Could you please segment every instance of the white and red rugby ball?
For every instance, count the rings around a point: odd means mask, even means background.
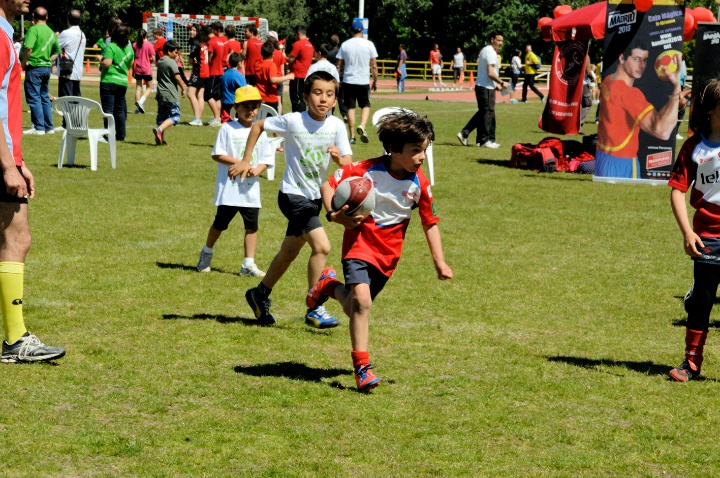
[[[372,212],[375,206],[375,193],[372,180],[365,177],[352,176],[339,183],[332,199],[332,206],[335,211],[340,210],[343,206],[348,205],[346,215],[351,216],[361,215],[366,216]]]

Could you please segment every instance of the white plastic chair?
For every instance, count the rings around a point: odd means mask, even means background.
[[[387,107],[379,110],[374,113],[372,119],[373,125],[377,128],[383,116],[393,113],[401,112],[405,110],[414,112],[415,111],[400,107]],[[435,185],[434,176],[434,167],[432,143],[430,143],[426,151],[426,160],[428,167],[429,178],[431,185]]]
[[[266,119],[266,118],[274,116],[278,116],[278,112],[270,106],[265,104],[262,104],[256,117],[253,122]],[[284,138],[280,137],[269,137],[269,142],[274,154],[278,147],[282,145]],[[268,180],[273,181],[275,174],[275,170],[274,166],[269,166],[266,170]]]
[[[115,122],[112,115],[104,113],[100,104],[95,101],[82,97],[67,96],[56,98],[53,102],[56,112],[65,118],[65,129],[62,140],[58,164],[58,168],[62,168],[65,154],[67,149],[67,165],[74,165],[77,140],[83,137],[88,138],[90,148],[91,170],[96,172],[98,159],[98,142],[102,136],[107,135],[110,149],[111,168],[116,168],[116,153]],[[89,128],[89,117],[92,110],[97,110],[108,122],[108,128]]]

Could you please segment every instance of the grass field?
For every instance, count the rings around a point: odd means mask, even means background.
[[[536,127],[542,104],[497,105],[499,150],[462,147],[454,136],[475,111],[474,104],[409,101],[402,104],[429,116],[435,125],[436,196],[446,257],[456,276],[452,281],[438,282],[417,216],[411,223],[399,268],[376,301],[371,320],[371,355],[382,385],[369,396],[354,391],[347,321],[336,302],[327,308],[343,320],[339,328],[321,332],[303,325],[306,250],[272,293],[276,327],[258,328],[243,296],[258,280],[237,275],[242,259],[241,222],[237,219],[217,243],[212,274],[195,273],[197,257],[215,213],[212,205],[215,166],[209,155],[217,129],[178,126],[167,133],[168,148],[153,146],[154,104],[150,101],[147,116],[129,115],[127,141],[119,145],[117,170],[110,170],[107,147],[101,144],[98,172],[90,172],[87,143],[80,145],[76,168],[56,168],[61,135],[24,138],[24,154],[37,179],[37,197],[31,201],[30,218],[34,241],[26,266],[25,314],[28,328],[49,344],[65,346],[68,355],[56,364],[0,366],[0,476],[297,477],[506,477],[720,477],[720,370],[715,318],[706,353],[705,380],[684,384],[668,382],[666,372],[682,360],[685,315],[681,299],[691,283],[692,270],[669,206],[669,187],[593,183],[589,177],[512,170],[506,166],[513,142],[536,142],[546,135]],[[281,243],[286,224],[275,202],[283,161],[280,154],[277,180],[264,181],[257,263],[265,269]],[[327,228],[334,247],[329,264],[340,266],[341,229],[333,224]],[[381,148],[374,138],[370,144],[353,147],[356,160],[376,156]],[[97,85],[84,85],[85,95],[98,99]],[[372,108],[398,104],[377,96]],[[185,101],[183,120],[192,119]]]

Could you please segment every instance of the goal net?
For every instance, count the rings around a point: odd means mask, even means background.
[[[188,52],[190,48],[190,40],[187,25],[191,24],[201,24],[206,25],[219,20],[224,26],[233,25],[236,27],[236,39],[242,43],[245,39],[244,33],[246,24],[254,24],[257,28],[261,38],[264,41],[269,31],[267,20],[262,18],[233,16],[201,15],[191,14],[157,13],[145,12],[143,15],[143,27],[148,33],[148,39],[153,43],[152,30],[159,27],[165,32],[165,36],[169,39],[173,39],[181,48],[184,52]]]

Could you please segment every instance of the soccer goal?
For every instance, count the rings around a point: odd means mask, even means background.
[[[152,30],[159,27],[165,31],[168,39],[172,38],[181,48],[185,52],[189,51],[190,47],[189,33],[186,25],[193,23],[205,25],[219,20],[224,26],[232,25],[236,26],[237,33],[236,38],[241,42],[245,41],[244,33],[246,25],[253,24],[257,27],[261,37],[264,41],[269,31],[268,20],[255,17],[225,16],[190,14],[160,13],[145,12],[143,15],[143,27],[148,33],[148,39],[152,42]]]

